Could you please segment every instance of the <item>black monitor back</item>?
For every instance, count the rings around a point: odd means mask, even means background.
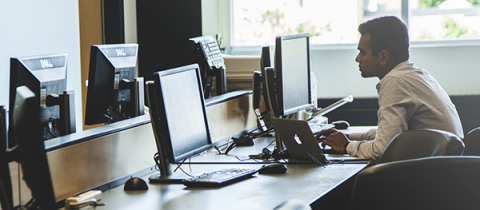
[[[42,136],[42,128],[39,122],[39,110],[37,107],[37,96],[25,86],[16,88],[16,94],[14,104],[15,109],[12,115],[11,129],[18,144],[16,161],[21,163],[23,177],[32,194],[35,199],[32,205],[38,206],[42,209],[56,209],[55,202],[56,202],[51,179],[50,173]]]
[[[138,44],[113,44],[109,45],[91,45],[90,63],[86,109],[85,118],[85,125],[91,125],[105,122],[104,114],[114,111],[116,105],[121,102],[129,102],[132,100],[130,90],[120,88],[120,81],[124,79],[132,82],[136,76],[137,68],[137,62]]]
[[[61,95],[66,90],[67,62],[67,54],[56,54],[54,55],[48,55],[27,57],[15,58],[10,58],[10,87],[9,112],[13,113],[15,108],[14,105],[16,88],[24,85],[30,89],[36,96],[36,103],[39,110],[40,124],[45,125],[50,121],[56,121],[60,120],[60,107],[57,105],[49,107],[46,104],[47,96],[51,94],[56,94]],[[9,148],[16,144],[14,138],[13,140],[9,140]],[[9,123],[13,119],[11,114],[9,117]]]
[[[270,109],[276,109],[277,104],[276,103],[276,99],[271,98],[273,99],[268,98],[268,95],[267,90],[271,90],[271,95],[273,98],[275,92],[274,88],[274,84],[270,84],[271,89],[267,88],[268,84],[267,83],[267,75],[266,68],[270,67],[273,68],[272,74],[272,78],[276,77],[275,76],[274,69],[274,55],[275,51],[274,50],[274,46],[263,46],[262,49],[260,62],[261,76],[261,95],[263,96],[265,105],[266,106],[266,110],[270,111],[273,113],[278,113],[278,111]],[[270,104],[271,99],[275,104]],[[274,83],[274,81],[270,79],[270,83]],[[254,98],[258,98],[260,96],[254,96]],[[255,93],[253,94],[259,94],[257,93],[253,92]]]
[[[13,199],[11,179],[9,165],[10,160],[7,156],[7,146],[6,123],[6,113],[4,105],[0,105],[0,163],[0,201],[2,209],[8,210],[13,209],[12,203]]]

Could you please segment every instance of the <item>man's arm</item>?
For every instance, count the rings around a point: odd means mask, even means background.
[[[408,130],[408,122],[415,109],[415,104],[407,86],[402,81],[395,77],[390,77],[386,76],[382,82],[379,91],[379,104],[377,132],[376,136],[374,140],[352,141],[347,148],[347,152],[352,156],[356,156],[374,159],[378,159],[395,136],[402,131]]]
[[[352,133],[346,136],[351,140],[371,140],[375,139],[377,131],[377,128],[372,128],[365,132],[359,133]]]

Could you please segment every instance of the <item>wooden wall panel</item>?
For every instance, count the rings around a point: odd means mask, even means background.
[[[102,21],[102,0],[80,0],[79,3],[79,11],[80,33],[80,44],[81,66],[81,76],[82,98],[82,102],[83,118],[84,120],[85,113],[87,90],[86,82],[88,79],[90,56],[90,51],[91,45],[103,44]],[[95,126],[91,126],[83,125],[84,130],[96,127],[100,125]]]

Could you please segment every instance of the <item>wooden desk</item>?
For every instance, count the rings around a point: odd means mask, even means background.
[[[265,175],[257,174],[251,178],[219,188],[188,188],[182,184],[168,184],[148,183],[149,190],[141,191],[123,191],[123,185],[104,192],[102,201],[107,205],[97,208],[102,210],[117,209],[180,209],[184,210],[195,209],[271,209],[283,202],[292,199],[297,199],[307,204],[313,204],[320,198],[356,174],[367,166],[367,162],[360,161],[356,163],[332,164],[323,167],[312,163],[294,164],[287,164],[288,169],[286,174]],[[197,163],[190,165],[186,163],[181,167],[188,173],[195,174],[226,168],[259,168],[263,164],[246,164],[242,161],[235,164],[211,163],[201,164]],[[272,138],[266,138],[251,147],[234,148],[231,156],[253,154],[259,153],[266,143],[270,142]],[[213,150],[197,157],[203,160],[209,157],[214,157],[217,151]],[[147,181],[149,175],[141,178]],[[93,207],[88,207],[84,209],[93,209]]]

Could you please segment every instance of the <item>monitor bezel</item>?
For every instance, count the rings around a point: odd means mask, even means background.
[[[285,35],[276,37],[275,48],[275,59],[274,63],[275,63],[274,67],[275,71],[275,89],[277,101],[278,116],[284,116],[292,114],[304,110],[308,110],[312,108],[311,89],[311,77],[310,54],[310,46],[309,37],[310,37],[308,33],[302,33],[304,34]],[[283,85],[284,79],[290,79],[282,77],[284,71],[282,63],[282,55],[283,41],[290,40],[293,39],[306,39],[307,59],[308,63],[307,64],[308,71],[307,73],[308,81],[308,104],[303,104],[286,110],[284,106],[284,94]]]

